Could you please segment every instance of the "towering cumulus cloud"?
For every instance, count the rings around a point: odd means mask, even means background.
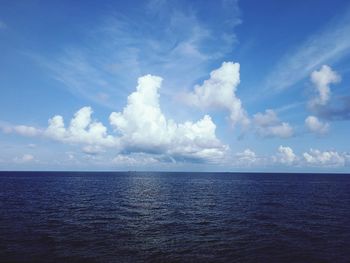
[[[122,112],[113,112],[110,116],[110,123],[119,134],[122,147],[126,152],[136,152],[165,153],[174,157],[207,159],[218,158],[222,157],[227,148],[227,146],[221,144],[215,134],[216,126],[212,121],[210,116],[206,115],[200,120],[194,123],[189,121],[181,124],[177,124],[172,120],[165,117],[160,108],[158,91],[161,86],[162,80],[160,77],[149,75],[139,78],[136,91],[129,95],[127,105]]]
[[[236,91],[240,81],[240,72],[239,74],[240,67],[239,63],[227,62],[223,62],[220,68],[213,70],[210,74],[210,78],[204,81],[202,85],[197,85],[194,87],[194,91],[187,95],[187,100],[189,104],[202,108],[222,108],[227,109],[230,113],[230,119],[234,125],[235,124],[240,123],[245,126],[249,124],[249,120],[245,111],[242,106],[241,100],[236,95]]]
[[[323,65],[319,71],[313,71],[311,75],[311,80],[316,90],[316,96],[312,99],[309,102],[309,106],[312,108],[319,106],[323,106],[327,104],[330,98],[331,93],[329,85],[332,84],[337,83],[341,81],[341,77],[327,65]]]
[[[329,129],[329,123],[324,123],[319,120],[316,116],[308,116],[305,120],[305,124],[309,131],[316,133],[323,134],[327,133]]]

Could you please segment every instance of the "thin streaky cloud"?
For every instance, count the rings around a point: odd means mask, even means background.
[[[310,72],[324,64],[330,62],[335,63],[350,54],[350,9],[347,9],[344,15],[330,23],[319,32],[313,35],[293,51],[291,51],[280,60],[277,65],[267,77],[265,85],[268,90],[282,91],[296,84],[301,80],[309,76]]]
[[[195,12],[176,7],[171,8],[162,1],[150,1],[151,9],[160,9],[169,15],[163,16],[146,15],[145,19],[135,21],[122,14],[116,14],[107,18],[85,35],[89,38],[89,43],[83,47],[75,46],[66,47],[59,55],[45,59],[45,63],[54,78],[61,83],[73,94],[87,99],[108,108],[112,108],[114,100],[130,92],[129,87],[133,86],[138,77],[147,74],[164,75],[170,85],[163,92],[174,98],[174,89],[186,89],[192,86],[194,82],[206,74],[211,63],[221,60],[224,55],[231,51],[237,41],[234,33],[231,29],[239,24],[238,14],[232,13],[229,18],[223,17],[223,22],[230,21],[230,25],[219,31],[212,28],[199,18]],[[98,96],[98,94],[106,94],[109,96]]]

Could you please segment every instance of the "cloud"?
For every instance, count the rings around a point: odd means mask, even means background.
[[[308,101],[308,105],[310,109],[314,112],[314,114],[323,119],[326,119],[331,121],[336,120],[346,120],[350,119],[350,96],[337,96],[331,99],[331,93],[330,85],[338,83],[341,81],[341,76],[327,65],[323,65],[319,71],[313,71],[310,77],[311,81],[314,85],[316,95]]]
[[[148,154],[140,153],[135,153],[127,155],[120,154],[113,158],[112,163],[113,165],[124,166],[133,166],[131,167],[139,166],[158,164],[162,161],[156,156],[153,156]]]
[[[313,70],[319,67],[323,64],[337,61],[343,59],[350,54],[350,43],[349,39],[350,31],[350,11],[348,8],[346,12],[335,21],[331,23],[309,38],[297,48],[288,52],[279,62],[273,70],[271,74],[267,76],[266,83],[267,87],[276,90],[282,90],[292,86],[304,78]]]
[[[59,53],[51,57],[44,58],[36,56],[41,64],[48,68],[51,75],[76,96],[86,98],[95,103],[111,108],[115,105],[114,100],[129,93],[129,88],[137,77],[149,73],[164,76],[169,80],[167,93],[172,95],[175,89],[184,89],[193,85],[193,82],[202,77],[207,71],[209,65],[231,51],[237,42],[234,30],[241,20],[237,1],[228,2],[225,6],[212,2],[210,10],[197,5],[198,10],[189,7],[187,1],[158,1],[138,2],[136,10],[146,10],[141,17],[130,9],[127,17],[122,9],[115,11],[95,26],[84,32],[84,41],[78,45],[67,46]],[[208,12],[214,12],[220,28],[214,26],[205,19]]]
[[[124,155],[139,153],[153,154],[180,161],[207,162],[219,162],[230,148],[226,145],[222,144],[216,136],[216,126],[209,115],[206,115],[201,119],[196,122],[187,121],[183,123],[177,123],[170,119],[167,119],[160,108],[159,98],[160,96],[159,91],[162,82],[162,78],[150,75],[146,75],[138,79],[138,85],[135,92],[131,93],[128,97],[127,104],[121,112],[112,112],[109,117],[110,123],[114,130],[114,134],[109,133],[107,127],[100,122],[92,119],[92,107],[83,107],[75,113],[68,126],[65,125],[63,116],[57,115],[49,119],[47,128],[43,129],[27,126],[15,126],[7,125],[2,128],[3,131],[16,133],[26,136],[41,136],[65,143],[83,145],[83,151],[89,155],[95,155],[102,152],[104,148],[110,148]]]
[[[258,113],[253,116],[253,121],[252,121],[255,127],[256,131],[260,136],[267,137],[274,137],[287,138],[293,136],[294,132],[292,127],[291,127],[289,123],[283,122],[281,122],[274,111],[270,109],[266,109],[264,113]]]
[[[118,141],[111,135],[107,135],[107,128],[100,122],[94,121],[91,119],[92,111],[91,107],[84,107],[76,112],[70,123],[69,127],[65,128],[63,117],[59,115],[54,116],[53,118],[49,119],[49,126],[43,133],[48,137],[60,141],[70,143],[79,143],[91,145],[95,145],[109,147],[117,147]]]
[[[186,101],[190,104],[204,109],[213,108],[222,108],[228,110],[230,113],[230,119],[233,124],[241,123],[245,126],[249,125],[249,120],[245,111],[242,106],[241,100],[236,95],[236,91],[240,81],[240,72],[239,74],[240,67],[239,63],[227,62],[223,62],[220,68],[213,70],[210,74],[210,78],[204,81],[202,85],[196,85],[193,92],[187,94]]]
[[[341,81],[341,77],[327,65],[323,65],[319,71],[316,70],[311,73],[311,82],[313,83],[316,90],[316,96],[312,99],[309,102],[309,107],[314,108],[318,106],[322,106],[326,105],[329,101],[331,95],[330,84],[332,84],[337,83]]]
[[[279,146],[277,155],[273,156],[272,160],[277,163],[288,165],[296,165],[300,167],[305,167],[309,166],[316,167],[338,167],[347,165],[347,162],[350,161],[350,155],[346,153],[340,153],[336,151],[332,150],[328,151],[322,151],[315,149],[311,149],[307,152],[304,152],[301,157],[297,156],[290,147],[284,146]]]
[[[261,160],[254,151],[248,148],[241,152],[235,154],[234,162],[239,166],[250,166],[258,164]]]
[[[287,146],[279,146],[278,150],[278,154],[273,158],[274,161],[283,164],[290,165],[295,164],[297,160],[297,156],[296,156],[291,148]]]
[[[303,155],[304,161],[305,161],[307,165],[316,166],[344,166],[346,162],[348,156],[344,153],[339,153],[335,151],[325,151],[323,152],[319,150],[315,149],[310,149],[309,152],[304,152]]]
[[[166,153],[171,156],[179,158],[212,159],[221,158],[228,147],[220,143],[215,134],[216,126],[212,121],[210,116],[206,115],[200,120],[194,123],[189,121],[184,123],[178,124],[172,120],[165,117],[160,108],[158,91],[161,86],[162,80],[160,77],[149,75],[139,78],[137,89],[128,98],[128,103],[122,112],[113,112],[110,116],[110,122],[120,136],[122,147],[126,152]]]
[[[269,155],[260,155],[250,148],[248,148],[241,152],[239,152],[232,156],[231,159],[227,158],[227,162],[234,166],[239,167],[258,167],[262,168],[271,167],[277,164],[290,165],[294,165],[298,163],[298,158],[290,147],[286,147],[280,146],[277,154],[271,156]]]
[[[320,121],[317,117],[313,116],[308,116],[305,120],[305,124],[309,131],[320,134],[324,134],[328,132],[329,128],[329,123],[324,123]]]

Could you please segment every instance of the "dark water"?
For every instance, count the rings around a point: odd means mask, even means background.
[[[290,174],[239,174],[197,173],[0,173],[0,262],[136,262],[140,261],[155,262],[338,262],[350,262],[350,175]]]

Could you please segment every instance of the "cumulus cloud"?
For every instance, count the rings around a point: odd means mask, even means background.
[[[233,124],[240,123],[245,126],[250,123],[246,113],[247,112],[243,109],[241,100],[236,95],[237,88],[240,82],[240,72],[239,74],[240,67],[239,63],[227,62],[223,62],[220,68],[213,70],[210,74],[210,78],[204,81],[202,85],[197,85],[194,87],[194,91],[187,95],[186,99],[189,104],[205,109],[212,108],[222,108],[228,110],[230,113],[230,119]]]
[[[246,160],[252,160],[256,158],[256,153],[250,149],[248,148],[246,149],[242,152],[237,153],[236,156],[241,159]]]
[[[329,85],[339,83],[341,80],[341,76],[327,65],[323,65],[317,72],[317,70],[313,71],[310,77],[312,83],[314,88],[314,95],[308,102],[308,106],[314,113],[318,117],[323,119],[332,120],[345,120],[349,119],[350,113],[349,109],[350,101],[348,96],[339,96],[332,100],[331,99],[331,89]],[[328,130],[329,126],[328,124],[317,123],[316,119],[312,118],[308,120],[307,126],[317,126],[317,129],[321,129],[319,133],[324,133]],[[314,131],[313,128],[309,130]]]
[[[274,137],[287,138],[292,136],[294,132],[292,127],[291,127],[289,123],[280,121],[275,111],[271,110],[272,109],[268,109],[263,113],[258,113],[253,116],[253,123],[257,133],[261,136],[266,137]]]
[[[305,120],[305,124],[309,131],[320,134],[324,134],[328,132],[329,128],[329,123],[324,123],[319,120],[316,116],[308,116]]]
[[[238,165],[249,166],[250,166],[257,163],[259,160],[259,158],[256,153],[252,150],[248,148],[242,152],[236,153],[235,156],[235,160]]]
[[[100,122],[92,119],[92,111],[91,107],[84,107],[77,111],[71,120],[69,125],[65,125],[63,117],[59,115],[49,118],[47,129],[38,129],[34,127],[19,125],[21,126],[2,125],[1,128],[6,132],[12,132],[27,136],[34,136],[38,135],[65,143],[76,144],[80,144],[84,146],[82,151],[90,155],[95,155],[102,152],[107,147],[111,148],[125,156],[129,154],[140,153],[155,154],[159,156],[165,156],[169,159],[185,161],[201,161],[216,162],[220,161],[228,150],[228,146],[221,143],[216,136],[216,126],[209,115],[206,115],[201,119],[196,122],[188,121],[181,123],[177,123],[170,119],[167,119],[160,108],[159,97],[159,91],[162,82],[162,78],[150,75],[146,75],[138,79],[138,85],[135,92],[131,93],[128,97],[127,106],[120,112],[112,112],[109,117],[110,123],[114,130],[114,134],[108,133],[107,127]]]
[[[92,120],[91,116],[93,112],[91,107],[83,107],[75,113],[74,117],[72,118],[68,127],[66,127],[62,116],[57,115],[49,119],[47,128],[45,129],[22,125],[1,124],[0,127],[3,132],[8,133],[15,133],[24,136],[41,136],[67,143],[79,143],[89,145],[95,145],[109,147],[116,147],[119,141],[111,135],[107,135],[107,128],[102,123]]]
[[[224,145],[217,139],[215,134],[216,126],[213,122],[210,116],[206,115],[200,120],[194,123],[189,121],[184,123],[178,124],[172,120],[165,117],[161,110],[159,103],[159,95],[158,91],[161,86],[162,80],[160,77],[149,75],[139,78],[136,91],[129,95],[127,105],[122,112],[112,112],[110,116],[110,122],[114,129],[119,134],[123,149],[127,152],[135,152],[166,153],[172,156],[177,157],[205,159],[219,158],[223,156],[228,147]]]
[[[306,166],[319,167],[338,167],[347,165],[350,160],[350,155],[344,152],[342,153],[333,150],[327,151],[322,151],[315,149],[311,149],[307,152],[305,152],[300,156],[296,155],[291,147],[285,146],[279,146],[278,152],[272,159],[273,162],[286,165],[294,165],[308,167]]]
[[[341,77],[327,65],[323,65],[320,70],[316,70],[311,73],[311,81],[314,85],[315,90],[316,92],[316,96],[309,101],[309,107],[314,108],[318,106],[322,106],[326,105],[329,101],[331,95],[330,84],[334,84],[339,82],[341,81]]]
[[[84,107],[76,112],[74,116],[70,122],[70,124],[66,129],[63,117],[59,115],[54,116],[53,118],[49,119],[49,126],[43,133],[48,137],[60,141],[71,143],[79,143],[91,145],[97,145],[109,147],[117,146],[118,142],[113,136],[107,134],[107,129],[102,123],[92,120],[91,116],[93,112],[91,107]]]
[[[325,151],[323,152],[319,150],[315,149],[310,149],[309,152],[304,152],[303,155],[304,161],[305,161],[307,165],[316,166],[344,166],[346,162],[348,156],[344,153],[339,153],[336,151]]]
[[[291,165],[294,164],[297,160],[297,156],[296,156],[291,148],[287,146],[279,146],[277,156],[273,157],[274,161],[283,164]]]

